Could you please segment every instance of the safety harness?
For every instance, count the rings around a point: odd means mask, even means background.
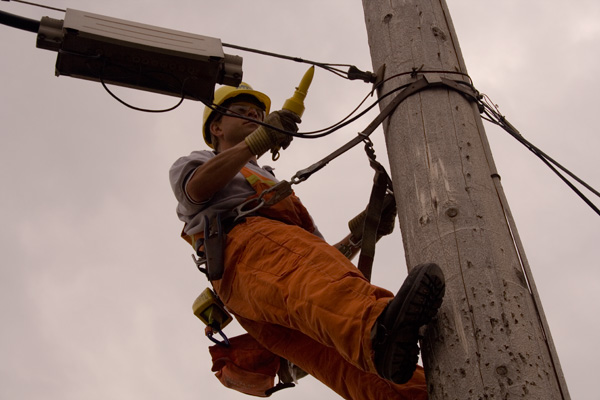
[[[248,334],[241,335],[230,339],[223,333],[223,329],[232,319],[221,302],[211,289],[207,288],[195,301],[193,307],[194,314],[207,325],[205,335],[217,345],[209,347],[213,362],[213,370],[218,378],[225,386],[250,395],[266,397],[279,390],[293,386],[296,379],[307,374],[298,368],[267,350]],[[237,224],[243,222],[246,217],[261,216],[300,227],[312,233],[315,229],[312,219],[300,200],[293,192],[290,185],[282,185],[245,167],[240,171],[256,193],[235,209],[233,213],[224,217],[218,215],[214,221],[205,220],[205,231],[200,235],[185,238],[194,244],[199,259],[195,259],[196,264],[207,276],[210,281],[222,279],[224,267],[223,257],[226,241],[226,234]],[[220,334],[222,341],[215,339],[213,334]],[[279,382],[275,384],[275,375],[279,376]]]
[[[249,216],[262,216],[302,227],[311,233],[315,230],[312,219],[292,189],[292,185],[303,182],[330,162],[363,141],[370,165],[375,171],[372,190],[362,226],[350,220],[349,226],[353,237],[361,237],[357,242],[351,242],[351,247],[360,245],[359,270],[370,281],[379,225],[383,210],[395,204],[391,178],[376,158],[372,143],[369,137],[374,131],[407,97],[426,89],[440,87],[457,91],[471,101],[479,101],[480,95],[470,84],[437,76],[417,78],[418,70],[413,70],[413,76],[416,80],[401,91],[394,98],[366,128],[350,141],[322,159],[305,169],[299,171],[288,181],[275,182],[245,167],[241,171],[256,193],[226,215],[218,215],[214,221],[205,220],[205,232],[191,236],[182,233],[182,237],[194,247],[199,258],[193,257],[198,268],[212,281],[221,279],[224,266],[223,254],[226,241],[226,234],[235,226]],[[209,348],[217,378],[226,386],[250,395],[266,397],[281,389],[293,386],[297,376],[302,376],[307,374],[265,349],[248,334],[228,339],[222,330],[231,320],[231,316],[216,295],[208,287],[194,302],[194,313],[207,325],[206,334],[216,345]],[[341,252],[348,256],[352,253],[352,249],[341,247]],[[221,334],[223,342],[213,338],[215,333]],[[275,375],[279,375],[279,383],[274,385]]]

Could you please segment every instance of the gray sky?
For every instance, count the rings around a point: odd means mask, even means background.
[[[192,399],[213,396],[228,400],[246,397],[222,387],[212,375],[203,326],[191,313],[191,303],[208,284],[191,262],[191,250],[178,236],[181,229],[166,174],[174,159],[204,146],[200,132],[202,104],[188,101],[171,113],[154,115],[129,110],[112,99],[99,84],[54,75],[55,53],[35,48],[35,35],[0,26],[1,133],[0,138],[0,230],[1,240],[0,297],[2,325],[0,332],[0,399],[90,400],[123,399]],[[469,72],[479,90],[489,95],[524,136],[595,187],[599,188],[597,108],[600,89],[600,3],[594,0],[554,1],[515,1],[455,0],[448,3]],[[600,293],[599,249],[600,218],[538,160],[504,132],[486,123],[492,150],[534,274],[573,399],[598,399],[596,378],[600,324],[596,319]],[[76,9],[214,37],[233,43],[324,62],[353,64],[372,71],[361,1],[333,0],[227,2],[131,0],[55,0],[48,5]],[[346,222],[366,204],[373,175],[360,149],[354,150],[296,189],[328,239],[335,241],[346,234]],[[318,69],[306,103],[302,130],[326,127],[351,111],[371,88],[363,83],[345,81]],[[308,66],[227,49],[226,53],[243,55],[245,80],[271,96],[275,109],[290,95]],[[368,124],[367,117],[351,127],[321,141],[295,141],[275,165],[279,177],[287,178],[343,143]],[[395,292],[407,274],[398,231],[378,246],[373,282]],[[338,398],[335,394],[310,377],[294,389],[276,394],[279,399]],[[177,102],[175,98],[115,89],[126,100],[142,107],[165,108]],[[2,2],[1,10],[37,19],[44,15],[63,19],[62,13]],[[386,158],[382,131],[372,135],[380,157]],[[242,332],[235,326],[226,330],[231,335]]]

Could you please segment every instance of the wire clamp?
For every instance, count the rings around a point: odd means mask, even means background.
[[[347,76],[349,80],[362,80],[367,83],[375,83],[377,79],[377,75],[369,71],[364,72],[364,71],[359,70],[356,66],[350,66],[347,73]]]
[[[410,74],[411,78],[415,79],[418,78],[418,73],[422,71],[424,67],[424,64],[421,65],[421,66],[417,68],[418,67],[412,67],[412,70]]]

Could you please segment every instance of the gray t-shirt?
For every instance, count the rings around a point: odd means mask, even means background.
[[[189,155],[178,159],[173,165],[169,172],[171,186],[178,201],[177,210],[178,218],[185,223],[185,233],[194,234],[204,231],[204,215],[211,220],[216,214],[230,211],[242,203],[249,197],[256,193],[244,176],[240,172],[221,190],[210,199],[202,203],[197,203],[190,199],[185,190],[186,185],[196,168],[215,156],[214,152],[204,150],[193,152]],[[260,167],[251,161],[245,166],[251,170],[276,182],[278,181],[269,170]]]
[[[187,182],[197,168],[216,155],[213,151],[202,150],[193,152],[189,155],[178,159],[170,168],[169,175],[171,186],[178,203],[176,211],[179,219],[185,223],[184,232],[190,235],[204,232],[204,215],[210,220],[219,213],[225,213],[232,210],[256,193],[250,184],[241,173],[236,174],[230,182],[210,199],[201,203],[192,201],[186,192]],[[253,162],[248,162],[245,167],[278,183],[270,167],[261,167]],[[316,226],[312,233],[323,239],[323,236]]]

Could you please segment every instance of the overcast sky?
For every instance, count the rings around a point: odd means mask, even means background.
[[[204,147],[200,131],[202,104],[188,101],[173,112],[155,115],[132,111],[113,100],[99,84],[66,77],[54,77],[55,53],[35,48],[35,34],[0,26],[0,124],[0,257],[0,399],[71,400],[241,398],[246,397],[221,386],[212,374],[203,325],[191,314],[192,301],[208,284],[190,260],[191,248],[178,237],[181,226],[175,215],[175,201],[168,183],[168,168],[180,156]],[[596,0],[530,1],[449,0],[449,6],[469,73],[480,91],[487,93],[525,137],[598,189],[600,185],[597,120],[600,88],[600,4]],[[487,135],[530,262],[573,400],[598,399],[597,380],[600,328],[597,317],[600,298],[600,218],[535,157],[502,131],[486,123]],[[372,70],[361,1],[353,0],[256,1],[54,0],[48,5],[81,10],[218,38],[226,42],[324,62],[356,64],[361,69]],[[346,234],[346,222],[366,204],[373,175],[359,148],[340,159],[296,189],[327,238],[333,243]],[[346,116],[371,89],[362,82],[348,82],[318,69],[306,105],[302,130],[322,128]],[[244,80],[270,95],[275,109],[282,105],[308,66],[225,48],[226,53],[244,56]],[[370,122],[365,117],[351,127],[321,141],[295,141],[275,165],[278,176],[286,179],[351,138]],[[407,274],[399,232],[379,242],[372,281],[395,292]],[[279,399],[334,399],[338,396],[310,377],[296,388],[275,394]],[[142,107],[165,108],[177,102],[172,97],[115,89],[125,100]],[[65,14],[2,1],[1,10],[37,19],[45,14],[62,20]],[[386,159],[383,135],[380,130],[372,136],[380,159]],[[238,325],[226,329],[231,336],[241,332]]]

